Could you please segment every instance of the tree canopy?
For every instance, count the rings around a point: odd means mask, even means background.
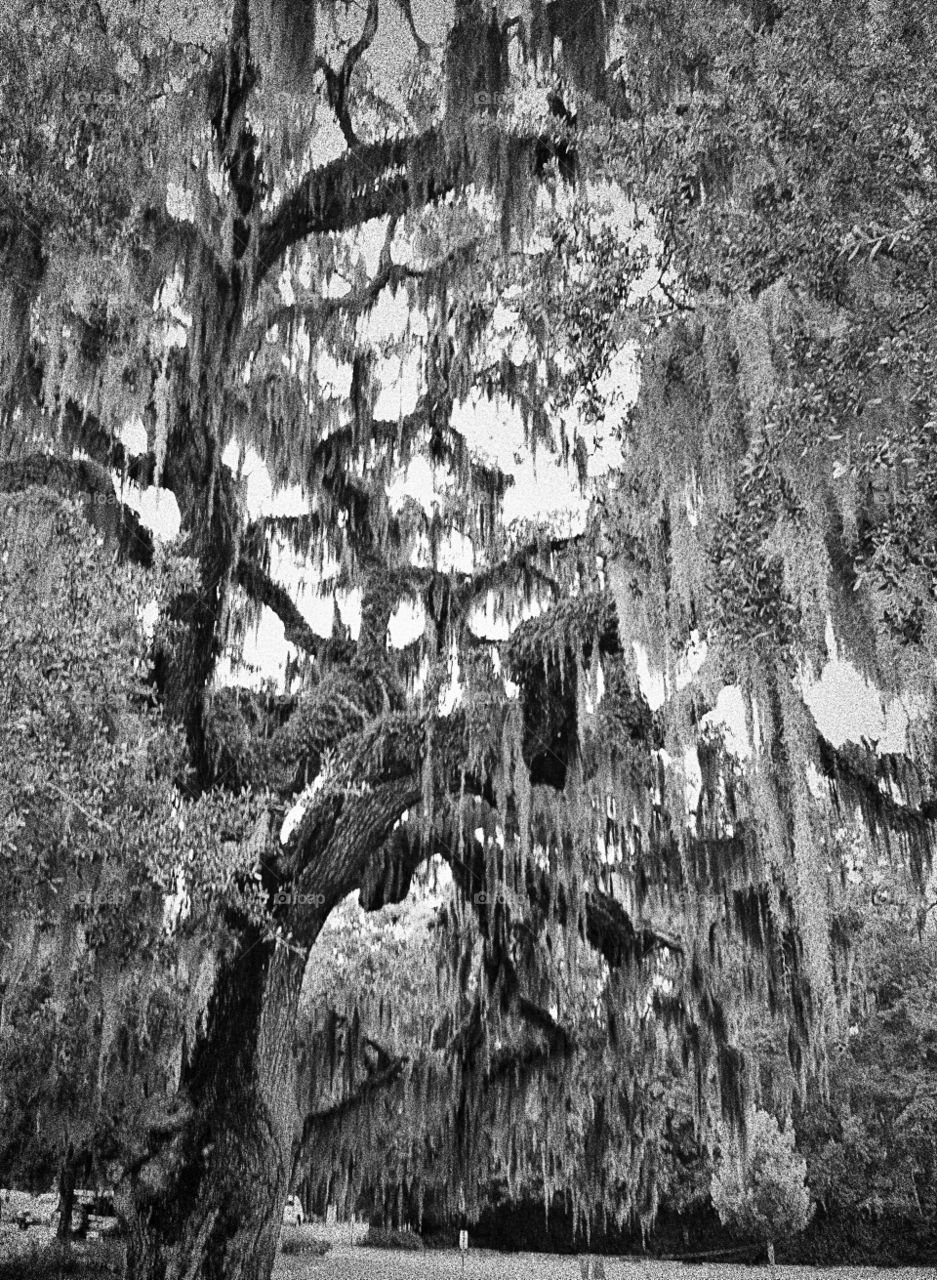
[[[886,852],[911,891],[930,874],[935,651],[930,279],[934,189],[933,16],[916,0],[834,4],[540,3],[440,6],[229,0],[200,4],[7,5],[1,66],[2,492],[34,495],[27,528],[62,494],[77,499],[110,557],[159,603],[160,624],[137,669],[109,647],[77,646],[88,734],[110,701],[152,700],[167,744],[153,776],[102,749],[62,756],[4,747],[5,851],[23,869],[56,855],[116,870],[129,896],[136,872],[188,896],[164,943],[171,955],[193,935],[211,963],[181,996],[186,1034],[159,1033],[153,1051],[172,1066],[135,1148],[116,1161],[132,1280],[269,1276],[283,1201],[302,1163],[356,1192],[382,1172],[399,1186],[443,1185],[452,1212],[474,1214],[485,1178],[568,1189],[577,1213],[654,1218],[662,1108],[649,1083],[677,1055],[695,1072],[697,1116],[718,1111],[743,1134],[753,1072],[740,1044],[752,1009],[767,1009],[783,1033],[797,1088],[819,1079],[847,996],[853,930],[844,877],[851,841]],[[367,974],[360,951],[344,993],[298,1021],[303,983],[315,985],[327,921],[354,892],[368,914],[401,901],[440,864],[450,868],[434,932],[440,969],[429,1026],[418,1017],[426,985]],[[809,685],[836,654],[909,709],[906,750],[886,752],[822,735],[808,705]],[[273,613],[291,650],[282,687],[256,686],[237,662],[253,625]],[[131,508],[148,488],[174,496],[186,569],[163,584],[164,554]],[[40,784],[94,823],[120,820],[120,849],[59,847],[75,815],[49,809],[34,840]],[[521,503],[527,456],[575,480],[576,518]],[[45,927],[58,937],[68,927],[79,880],[64,878]],[[27,894],[3,903],[7,935],[37,913]],[[244,472],[258,458],[274,497],[257,503]],[[742,710],[741,742],[715,714],[729,696]],[[58,565],[51,534],[15,556]],[[636,401],[614,384],[628,369],[641,379]],[[310,605],[313,594],[332,604],[331,626]],[[167,830],[199,832],[184,852]],[[6,1009],[13,949],[1,958]]]

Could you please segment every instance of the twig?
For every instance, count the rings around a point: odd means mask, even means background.
[[[63,799],[69,802],[76,808],[93,824],[111,834],[115,834],[114,828],[88,811],[71,795],[51,781],[47,781],[46,785],[54,791]]]

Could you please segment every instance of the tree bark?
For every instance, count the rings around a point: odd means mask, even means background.
[[[206,1028],[184,1070],[179,1092],[180,1119],[151,1132],[150,1150],[133,1173],[123,1205],[128,1221],[127,1280],[270,1280],[289,1183],[293,1148],[299,1131],[293,1030],[305,963],[303,955],[278,947],[259,936],[246,935],[220,975],[208,1011]]]
[[[75,1189],[77,1164],[72,1146],[70,1142],[60,1165],[58,1184],[59,1201],[58,1210],[58,1222],[56,1228],[56,1236],[59,1241],[68,1242],[71,1238],[71,1223],[75,1197]]]
[[[178,630],[171,650],[158,653],[154,667],[155,682],[161,693],[166,715],[184,729],[195,777],[189,789],[197,794],[215,781],[205,742],[204,696],[223,646],[222,617],[236,567],[236,544],[240,516],[233,477],[219,459],[212,422],[191,409],[186,381],[188,370],[179,371],[181,391],[174,427],[169,439],[162,483],[174,493],[180,510],[186,553],[198,563],[198,582],[174,600],[167,613]]]

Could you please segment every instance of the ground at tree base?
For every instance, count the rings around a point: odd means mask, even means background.
[[[408,1253],[338,1246],[324,1258],[306,1263],[304,1259],[279,1257],[273,1280],[358,1280],[366,1276],[379,1280],[459,1280],[463,1275],[462,1260],[457,1250]],[[797,1280],[825,1276],[833,1280],[925,1280],[933,1280],[933,1268],[882,1269],[857,1267],[827,1268],[801,1267],[757,1267],[720,1263],[688,1265],[670,1261],[622,1257],[604,1257],[605,1280],[669,1280],[676,1275],[691,1280],[765,1280],[775,1274],[787,1280]],[[463,1268],[466,1280],[580,1280],[582,1255],[508,1254],[469,1249]]]
[[[506,1254],[485,1250],[469,1250],[464,1261],[457,1250],[430,1250],[416,1254],[337,1243],[325,1257],[278,1255],[273,1280],[427,1280],[540,1280],[579,1280],[583,1256],[528,1253]],[[6,1223],[0,1223],[0,1280],[57,1280],[66,1276],[79,1280],[113,1280],[121,1275],[120,1246],[115,1242],[94,1242],[73,1246],[69,1260],[63,1266],[48,1228],[33,1228],[26,1234]],[[834,1280],[932,1280],[934,1269],[924,1267],[891,1269],[855,1266],[824,1268],[798,1266],[758,1267],[720,1263],[686,1265],[673,1261],[623,1257],[604,1257],[605,1280],[668,1280],[676,1274],[690,1280],[764,1280],[773,1275],[795,1280],[824,1276]]]

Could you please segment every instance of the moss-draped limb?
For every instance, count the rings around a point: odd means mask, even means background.
[[[304,618],[287,590],[274,581],[255,561],[242,554],[237,564],[237,581],[255,603],[269,607],[283,623],[286,640],[311,656],[317,656],[325,644],[325,639],[316,634]]]
[[[337,159],[308,172],[265,221],[260,232],[255,281],[259,283],[291,247],[314,235],[349,230],[375,218],[401,215],[411,209],[430,205],[452,192],[459,192],[481,177],[466,149],[454,153],[444,127],[432,127],[415,136],[357,144]],[[576,153],[567,139],[538,134],[514,139],[516,154],[525,154],[532,174],[555,156],[570,162]]]
[[[426,289],[434,288],[452,268],[474,260],[478,254],[479,242],[477,238],[473,238],[449,251],[437,262],[426,268],[418,268],[392,261],[387,245],[374,276],[364,285],[338,297],[328,297],[317,294],[273,307],[248,325],[240,336],[244,352],[254,351],[274,326],[294,327],[301,322],[308,324],[312,331],[317,331],[332,317],[339,313],[352,317],[363,315],[373,307],[386,288],[394,293],[408,281],[420,281]],[[392,228],[397,219],[391,219]]]
[[[885,844],[894,836],[906,846],[912,871],[922,884],[933,859],[934,825],[937,820],[937,798],[920,770],[905,757],[887,753],[879,755],[868,744],[847,742],[836,748],[822,735],[818,733],[818,755],[820,770],[828,780],[832,797],[837,806],[858,808],[870,835],[879,835]]]

